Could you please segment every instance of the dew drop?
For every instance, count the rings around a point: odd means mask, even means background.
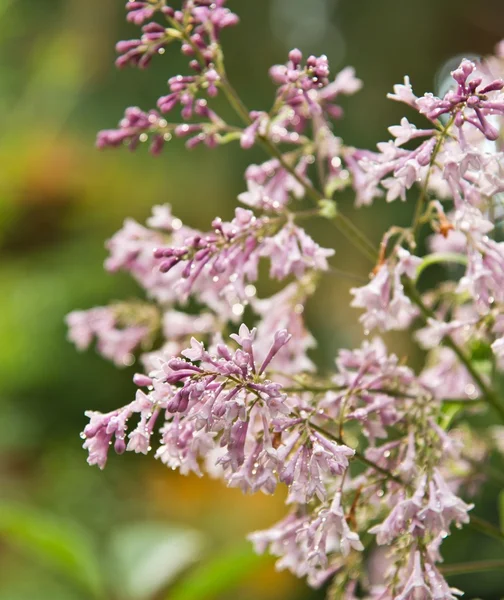
[[[233,305],[232,310],[233,314],[237,316],[241,316],[244,314],[245,308],[243,304],[240,304],[238,303]]]
[[[245,287],[245,293],[248,298],[252,298],[256,296],[257,291],[255,286],[250,284]]]
[[[464,389],[465,392],[468,397],[473,399],[477,397],[477,390],[474,384],[467,384]]]
[[[304,310],[304,306],[301,304],[296,304],[294,308],[294,313],[299,315],[303,314]]]
[[[134,358],[133,354],[127,354],[123,357],[122,361],[125,366],[129,366],[133,365],[135,361],[135,356]]]

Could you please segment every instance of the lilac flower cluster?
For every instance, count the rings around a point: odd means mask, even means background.
[[[461,593],[449,585],[443,576],[441,543],[454,529],[469,524],[474,505],[468,500],[487,480],[485,464],[491,452],[502,448],[501,426],[490,437],[470,426],[465,416],[488,407],[504,422],[504,406],[496,391],[496,381],[504,366],[504,242],[499,238],[503,212],[504,54],[502,43],[493,57],[477,62],[465,60],[452,72],[452,86],[444,96],[415,96],[408,77],[388,97],[413,109],[426,125],[419,127],[406,118],[388,129],[393,139],[380,143],[376,152],[353,148],[336,135],[335,122],[343,116],[339,97],[356,93],[362,85],[349,66],[332,79],[326,56],[304,58],[299,50],[290,51],[287,63],[269,70],[277,91],[270,111],[249,110],[237,95],[226,74],[220,33],[239,21],[222,0],[184,0],[179,10],[160,0],[127,2],[127,20],[143,28],[140,39],[118,43],[118,65],[145,66],[174,42],[189,60],[190,74],[169,78],[170,93],[157,101],[158,110],[128,109],[118,128],[98,134],[99,148],[127,145],[131,149],[148,140],[154,155],[173,137],[187,138],[188,148],[202,143],[211,148],[237,141],[244,150],[258,144],[270,155],[262,164],[251,164],[245,172],[246,189],[237,199],[243,204],[229,221],[216,217],[207,233],[192,229],[173,216],[169,206],[156,206],[145,227],[131,220],[108,242],[108,271],[127,270],[144,289],[149,301],[116,304],[68,315],[69,338],[82,350],[96,338],[98,352],[120,365],[131,364],[138,352],[143,369],[134,378],[139,389],[133,402],[108,414],[91,411],[82,435],[91,463],[104,468],[110,450],[148,453],[182,474],[207,472],[246,492],[274,493],[278,485],[286,485],[289,514],[272,528],[249,535],[256,550],[278,556],[277,568],[288,569],[316,588],[331,579],[330,597],[390,600],[451,600]],[[305,307],[325,273],[346,274],[328,264],[335,251],[319,246],[300,224],[310,217],[328,218],[371,262],[369,281],[351,290],[353,307],[360,309],[364,335],[405,329],[427,354],[424,368],[417,374],[398,356],[388,352],[382,338],[366,339],[358,349],[339,351],[332,375],[320,376],[310,352],[317,344],[303,320]],[[336,206],[333,195],[352,185],[358,207],[378,199],[410,201],[417,187],[411,227],[391,226],[377,248]],[[284,286],[269,298],[256,298],[261,259],[269,262],[269,276]],[[211,106],[216,94],[223,93],[242,123],[228,124]],[[426,291],[422,273],[432,265],[454,266]],[[181,122],[169,123],[163,116],[181,107]],[[295,210],[302,198],[314,202],[313,210]],[[377,575],[368,566],[375,560],[384,560]],[[426,254],[418,242],[428,232]],[[498,535],[487,522],[482,529]],[[384,559],[379,546],[389,550]]]

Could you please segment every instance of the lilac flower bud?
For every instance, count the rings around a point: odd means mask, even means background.
[[[151,386],[153,382],[152,378],[149,377],[145,375],[136,373],[138,374],[135,374],[133,380],[135,384],[139,387],[147,387]]]
[[[135,24],[136,25],[140,25],[147,20],[151,18],[154,14],[156,9],[150,4],[147,2],[128,1],[126,5],[126,10],[128,11],[127,20]]]
[[[274,341],[267,355],[262,364],[259,374],[262,374],[272,360],[284,345],[288,343],[292,336],[285,330],[281,330],[275,333]]]
[[[302,53],[298,48],[291,50],[289,53],[289,60],[293,63],[293,67],[295,68],[299,65],[301,64],[303,57]]]

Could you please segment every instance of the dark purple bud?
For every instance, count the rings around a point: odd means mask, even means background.
[[[139,40],[127,40],[123,41],[119,41],[116,45],[115,47],[117,52],[121,54],[128,52],[133,49],[137,48],[141,45],[141,41]]]
[[[484,94],[494,91],[499,91],[503,89],[504,85],[504,81],[502,80],[496,80],[491,83],[479,91],[479,93]]]
[[[115,441],[114,448],[115,452],[120,455],[124,453],[126,449],[126,445],[124,440],[125,439],[117,437]]]
[[[148,34],[153,33],[157,33],[164,34],[166,30],[164,30],[166,29],[157,23],[153,22],[144,26],[142,29],[143,32]]]
[[[166,273],[170,271],[179,261],[179,259],[175,257],[173,257],[165,261],[160,264],[159,269],[162,273]]]
[[[164,137],[161,135],[155,135],[152,140],[151,146],[150,147],[150,151],[152,155],[157,156],[161,153],[165,143]]]

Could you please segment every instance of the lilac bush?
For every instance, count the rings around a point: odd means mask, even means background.
[[[499,537],[499,529],[472,515],[471,497],[488,480],[487,456],[503,450],[504,403],[496,385],[504,363],[504,242],[498,242],[504,187],[504,44],[492,56],[477,62],[465,60],[451,73],[452,83],[444,96],[416,95],[407,76],[388,96],[417,117],[418,126],[405,117],[389,129],[392,139],[378,144],[376,151],[352,148],[335,134],[334,122],[342,117],[339,98],[359,91],[362,84],[350,67],[331,77],[327,57],[304,56],[295,48],[284,65],[273,65],[269,73],[277,89],[271,111],[248,110],[226,77],[221,32],[239,22],[224,0],[184,0],[177,10],[161,0],[127,2],[127,19],[143,29],[139,39],[119,42],[117,66],[145,67],[175,43],[188,60],[188,72],[168,79],[169,93],[158,100],[156,109],[128,108],[117,129],[99,132],[98,148],[147,144],[156,156],[173,137],[185,138],[187,148],[239,143],[245,151],[257,144],[269,155],[264,163],[247,167],[245,188],[231,221],[215,218],[206,232],[195,230],[172,215],[169,205],[156,206],[145,227],[129,219],[109,243],[108,271],[127,270],[145,290],[146,299],[69,314],[70,339],[82,350],[96,338],[99,353],[119,365],[131,364],[138,350],[144,371],[134,377],[139,389],[131,403],[108,414],[91,411],[82,436],[91,463],[104,468],[109,450],[149,453],[182,474],[212,472],[234,488],[272,494],[280,483],[288,487],[287,516],[269,529],[249,535],[256,550],[278,556],[278,569],[288,569],[316,588],[330,580],[330,597],[411,600],[449,600],[463,593],[446,583],[440,547],[452,530],[467,525]],[[352,290],[351,305],[359,310],[365,340],[360,348],[339,351],[332,376],[320,376],[308,352],[317,344],[302,320],[304,307],[333,261],[334,249],[321,247],[302,227],[305,220],[318,217],[329,220],[369,262],[369,282]],[[349,187],[354,192],[356,207],[418,196],[410,227],[391,226],[377,249],[338,208],[334,194]],[[418,374],[385,347],[379,333],[407,329],[426,353],[425,368]],[[419,292],[418,277],[431,266],[457,264],[463,275],[457,279],[446,269],[446,278],[430,290]],[[273,297],[258,299],[256,286],[262,262],[267,262],[270,277],[285,284]],[[215,96],[225,95],[241,124],[230,124],[211,107]],[[470,427],[467,416],[488,410],[496,424],[488,433]],[[385,545],[381,577],[367,570],[369,556]],[[428,254],[418,253],[419,233],[428,233]],[[312,210],[296,210],[303,197],[312,202]]]

